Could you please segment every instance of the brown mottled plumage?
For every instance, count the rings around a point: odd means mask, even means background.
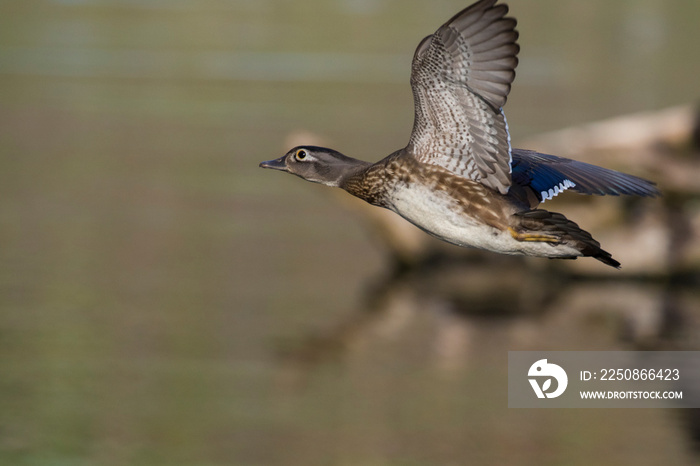
[[[447,242],[509,254],[522,254],[554,258],[593,257],[613,267],[620,265],[585,231],[562,215],[535,208],[538,204],[568,189],[584,194],[656,196],[658,192],[653,183],[630,175],[563,158],[520,149],[512,149],[503,107],[515,76],[518,49],[515,19],[507,17],[508,7],[493,0],[481,0],[459,13],[419,44],[413,59],[411,79],[415,105],[414,127],[408,145],[374,164],[351,158],[333,150],[314,146],[298,146],[279,159],[261,163],[261,167],[286,171],[310,181],[341,188],[371,204],[392,210],[427,232]]]
[[[455,199],[465,215],[469,215],[494,228],[505,229],[510,225],[504,221],[506,216],[512,214],[514,210],[505,196],[494,196],[492,191],[482,184],[463,177],[458,177],[439,166],[428,165],[421,163],[410,157],[404,157],[402,151],[397,152],[357,174],[344,180],[340,187],[355,196],[379,207],[391,208],[391,197],[399,185],[408,187],[413,183],[418,182],[434,192],[442,192]]]

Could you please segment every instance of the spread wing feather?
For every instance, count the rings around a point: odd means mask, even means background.
[[[541,203],[568,189],[582,194],[599,195],[634,195],[648,197],[658,196],[659,192],[654,183],[638,177],[578,161],[528,150],[513,149],[512,176],[513,184],[530,189]]]
[[[505,194],[511,183],[511,148],[506,119],[502,110],[514,79],[518,53],[516,19],[505,17],[509,8],[503,4],[496,5],[497,0],[481,0],[456,15],[430,36],[426,37],[419,45],[413,58],[411,81],[415,104],[415,122],[408,149],[421,162],[440,166],[458,175],[478,181],[486,186]]]

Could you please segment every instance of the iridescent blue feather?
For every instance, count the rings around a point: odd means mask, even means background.
[[[520,149],[512,149],[512,180],[513,184],[529,188],[537,195],[541,202],[548,200],[567,189],[583,194],[596,195],[633,195],[647,197],[659,196],[659,192],[654,183],[635,176],[589,164],[561,157]]]

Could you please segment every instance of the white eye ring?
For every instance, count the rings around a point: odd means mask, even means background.
[[[297,160],[301,161],[305,159],[307,159],[306,158],[308,154],[306,150],[304,149],[300,149],[296,152],[295,156]]]

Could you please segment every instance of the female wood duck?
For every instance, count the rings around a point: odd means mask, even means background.
[[[631,175],[564,158],[511,147],[507,122],[503,111],[518,62],[516,20],[506,16],[509,7],[494,0],[480,0],[459,13],[419,44],[412,62],[411,84],[415,103],[415,121],[408,145],[374,164],[348,157],[334,150],[313,146],[298,146],[279,159],[263,162],[259,166],[288,172],[310,181],[341,188],[373,205],[390,209],[433,236],[459,246],[480,248],[500,253],[571,259],[587,255],[618,269],[620,265],[591,235],[561,214],[535,208],[539,204],[569,189],[583,194],[655,196],[659,194],[653,183]]]

